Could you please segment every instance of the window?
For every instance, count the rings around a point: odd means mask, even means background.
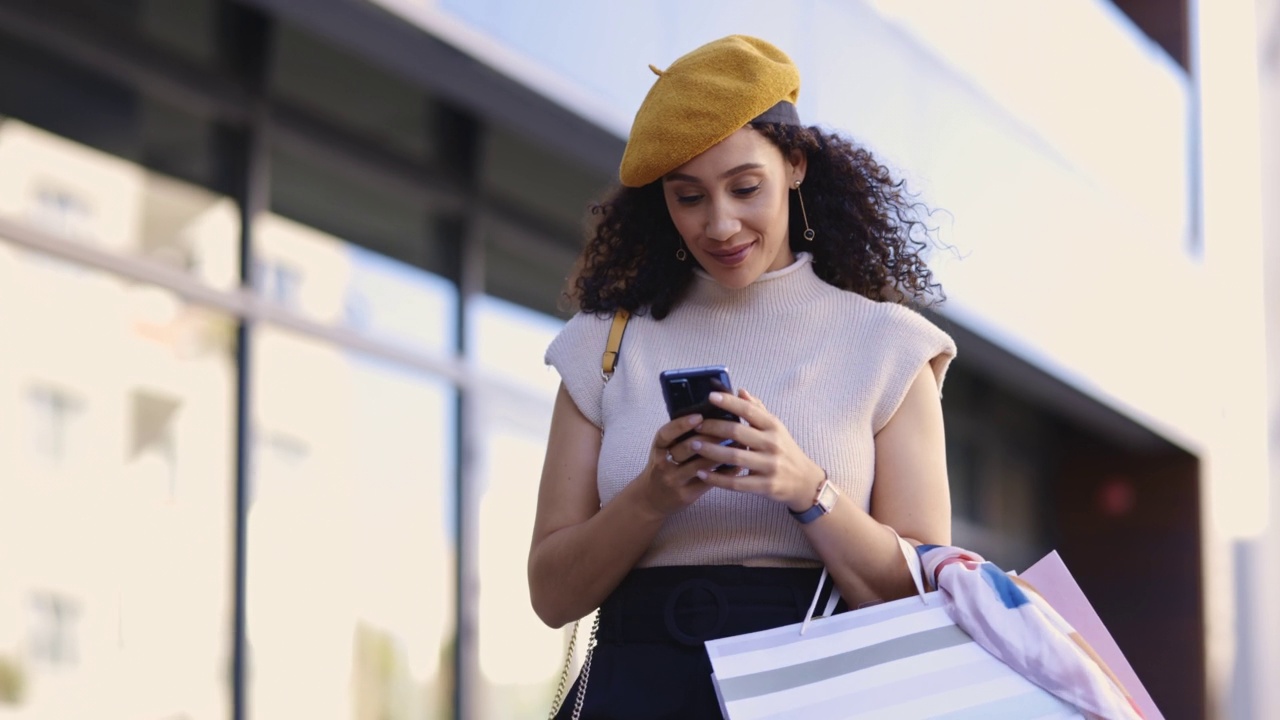
[[[162,393],[138,390],[132,393],[132,409],[133,421],[132,436],[129,447],[129,461],[134,462],[151,460],[158,464],[159,479],[169,499],[173,499],[177,490],[176,485],[178,476],[176,434],[177,416],[182,406],[182,399]]]
[[[73,442],[72,434],[84,410],[84,402],[69,391],[49,385],[35,385],[28,390],[27,397],[29,409],[32,446],[35,455],[50,466],[59,466],[66,460]]]
[[[32,660],[39,665],[55,669],[70,667],[78,663],[80,654],[79,645],[80,604],[66,596],[51,592],[35,592],[29,596],[29,649]]]

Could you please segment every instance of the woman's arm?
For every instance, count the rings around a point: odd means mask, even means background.
[[[702,420],[699,416],[684,417],[661,426],[656,435],[646,470],[603,508],[600,504],[596,474],[602,433],[582,414],[562,384],[557,395],[540,487],[528,569],[531,599],[535,612],[548,626],[559,627],[596,609],[640,559],[668,515],[693,502],[711,487],[692,476],[695,471],[715,466],[707,459],[685,464],[683,473],[665,459],[669,449],[685,456],[693,453],[672,447],[675,440]]]
[[[943,419],[937,382],[931,368],[927,365],[918,373],[898,410],[875,437],[875,473],[869,514],[844,497],[838,501],[830,514],[804,526],[809,539],[823,559],[841,591],[852,607],[870,600],[891,600],[914,593],[914,583],[890,528],[914,544],[951,544],[951,508],[946,463]]]
[[[941,405],[937,384],[930,367],[925,366],[917,375],[896,413],[875,437],[875,473],[870,514],[842,496],[831,512],[801,527],[851,607],[871,600],[888,600],[908,595],[915,588],[892,531],[916,543],[950,544],[950,506]],[[710,458],[749,468],[752,473],[742,478],[713,473],[705,479],[716,486],[769,496],[799,513],[813,506],[825,471],[803,453],[780,422],[759,401],[742,392],[743,397],[723,396],[716,404],[748,420],[748,425],[711,420],[704,423],[704,433],[732,438],[748,449],[722,448],[714,444],[695,449]]]

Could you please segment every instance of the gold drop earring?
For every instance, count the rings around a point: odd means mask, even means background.
[[[816,235],[814,231],[809,225],[802,195],[800,191],[801,181],[796,179],[794,185],[801,208],[803,221],[805,228],[803,236],[807,242],[812,242]]]

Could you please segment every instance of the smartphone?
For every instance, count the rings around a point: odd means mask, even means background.
[[[662,371],[659,378],[670,418],[674,419],[695,413],[702,414],[704,418],[729,420],[739,423],[740,417],[712,404],[709,399],[710,392],[734,394],[727,370],[724,366],[705,366]],[[690,430],[674,441],[678,443],[695,434],[697,430]],[[726,439],[720,445],[730,445],[734,441]],[[720,470],[730,466],[720,465],[713,470]]]
[[[706,366],[663,371],[659,377],[670,418],[673,419],[698,412],[707,418],[724,419],[734,421],[740,420],[737,416],[710,403],[709,396],[712,391],[733,394],[727,369],[723,366]]]

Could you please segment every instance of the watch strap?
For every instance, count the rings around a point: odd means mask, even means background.
[[[792,517],[802,524],[808,524],[831,511],[838,496],[824,469],[824,479],[818,490],[813,506],[801,512],[792,511],[789,507],[788,511]],[[826,506],[822,502],[823,495],[830,490],[834,496]]]
[[[789,509],[788,510],[792,517],[802,524],[809,524],[828,512],[822,505],[816,503],[807,510],[798,513]]]

